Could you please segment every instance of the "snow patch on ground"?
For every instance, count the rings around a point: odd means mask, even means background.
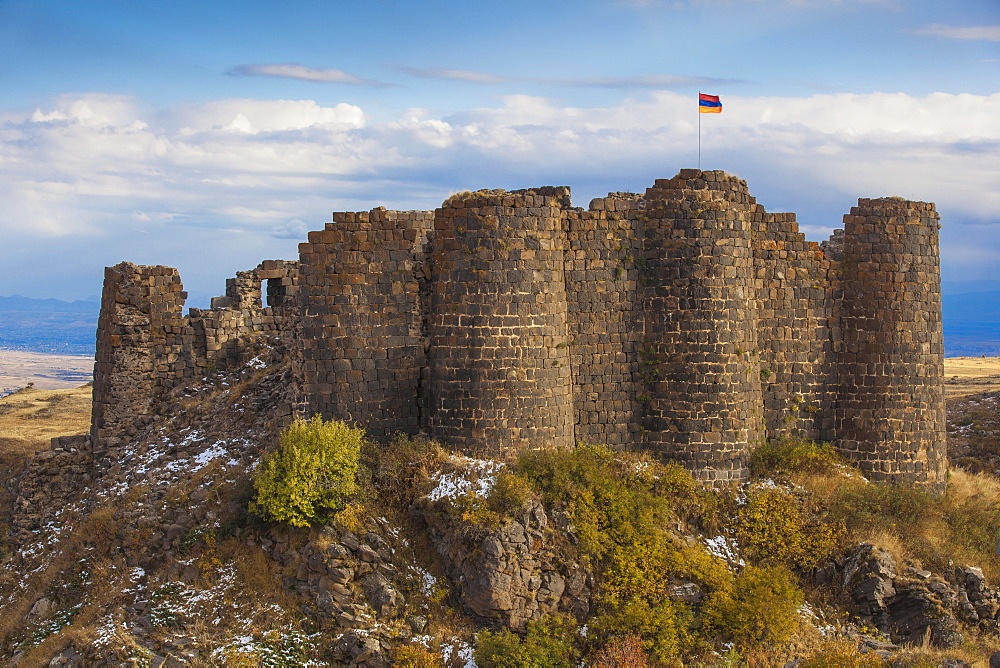
[[[434,501],[445,499],[453,499],[460,496],[473,495],[484,498],[490,493],[496,481],[496,476],[506,464],[491,460],[484,460],[453,456],[447,462],[458,469],[449,473],[437,472],[430,478],[438,484],[428,495],[429,500]]]
[[[801,606],[798,610],[799,615],[807,622],[817,629],[824,638],[836,632],[836,627],[825,623],[821,617],[813,607],[807,602]]]
[[[217,460],[222,460],[222,466],[227,469],[234,469],[242,466],[239,457],[252,447],[252,443],[245,438],[237,438],[214,440],[195,429],[184,429],[174,438],[160,431],[159,439],[143,447],[140,443],[131,443],[123,448],[120,458],[123,470],[117,482],[104,490],[100,495],[104,500],[122,495],[135,484],[171,484],[192,473],[198,472]]]
[[[705,539],[706,546],[709,552],[715,556],[721,559],[730,565],[745,566],[745,561],[740,557],[738,546],[734,540],[722,535],[712,538]]]
[[[445,665],[452,665],[453,660],[465,661],[461,665],[465,668],[477,668],[474,658],[475,651],[473,646],[458,638],[453,638],[442,647],[442,656]]]

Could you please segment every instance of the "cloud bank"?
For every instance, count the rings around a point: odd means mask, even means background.
[[[657,91],[601,108],[568,107],[542,97],[519,95],[502,98],[497,106],[437,117],[416,109],[388,122],[369,123],[362,108],[344,103],[327,107],[311,100],[230,99],[151,110],[131,98],[106,95],[66,95],[35,111],[0,115],[0,231],[9,242],[0,251],[0,262],[15,269],[39,265],[32,253],[75,252],[58,270],[69,275],[74,264],[100,267],[122,260],[180,265],[186,282],[196,291],[222,285],[223,278],[266,257],[292,257],[305,229],[320,229],[332,210],[358,210],[381,204],[393,208],[433,208],[453,190],[569,183],[579,206],[610,190],[640,190],[656,179],[697,164],[698,116],[693,96]],[[897,195],[936,202],[945,219],[945,259],[967,278],[994,272],[1000,257],[1000,96],[873,94],[783,98],[723,96],[724,113],[702,120],[702,167],[739,173],[769,210],[796,210],[804,230],[814,239],[830,231],[857,196]],[[30,293],[13,269],[0,286],[0,293]]]

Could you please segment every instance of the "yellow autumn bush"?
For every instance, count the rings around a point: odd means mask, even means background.
[[[262,460],[253,478],[255,496],[250,504],[250,511],[267,521],[286,522],[294,526],[307,526],[316,522],[330,521],[336,513],[345,507],[350,497],[358,491],[357,476],[359,472],[361,451],[364,440],[364,431],[339,421],[325,421],[318,415],[309,420],[296,420],[281,435],[278,448]]]

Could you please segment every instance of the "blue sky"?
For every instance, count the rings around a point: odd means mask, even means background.
[[[638,190],[697,163],[697,91],[721,95],[725,112],[702,118],[702,167],[738,173],[769,211],[795,211],[808,239],[824,239],[858,197],[893,195],[936,202],[943,218],[942,255],[946,280],[1000,280],[1000,4],[995,0],[682,0],[472,3],[440,0],[435,2],[196,2],[0,0],[0,233],[0,294],[75,299],[99,294],[104,266],[123,260],[177,266],[196,302],[224,290],[224,279],[267,258],[294,258],[307,230],[321,228],[333,210],[433,208],[453,191],[569,184],[579,207],[609,191]]]

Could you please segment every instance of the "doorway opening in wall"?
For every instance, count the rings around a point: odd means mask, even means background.
[[[270,278],[262,281],[261,292],[264,297],[264,306],[270,307],[279,306],[283,304],[286,298],[286,287],[280,278]]]

